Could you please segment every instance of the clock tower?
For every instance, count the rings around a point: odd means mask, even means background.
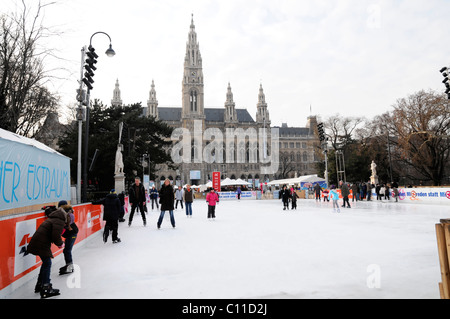
[[[193,124],[193,120],[202,120],[203,126],[204,127],[205,116],[204,111],[204,82],[202,66],[202,60],[199,48],[199,44],[197,40],[197,36],[193,19],[193,14],[192,16],[190,30],[186,47],[186,52],[184,64],[184,72],[182,84],[182,115],[183,127],[189,128]]]

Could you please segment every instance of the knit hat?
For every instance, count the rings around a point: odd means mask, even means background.
[[[116,193],[115,189],[111,189],[110,194],[116,194]]]
[[[58,207],[58,208],[64,205],[67,205],[69,203],[65,200],[61,200],[60,202],[59,200]]]

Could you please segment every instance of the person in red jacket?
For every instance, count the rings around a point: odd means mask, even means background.
[[[212,190],[207,194],[206,199],[206,201],[208,205],[208,219],[210,218],[214,219],[216,217],[215,214],[216,203],[220,202],[219,201],[219,197],[217,193],[216,193],[214,189],[210,189]]]

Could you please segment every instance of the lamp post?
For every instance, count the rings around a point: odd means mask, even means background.
[[[81,74],[79,91],[77,89],[77,98],[79,105],[77,116],[79,133],[78,136],[78,152],[77,175],[77,200],[81,202],[87,202],[87,170],[88,150],[89,126],[90,91],[93,89],[92,84],[94,82],[92,78],[96,69],[95,65],[97,61],[98,56],[95,52],[95,50],[92,46],[92,38],[97,34],[104,34],[109,38],[110,42],[109,47],[105,53],[108,57],[112,57],[116,54],[112,48],[110,36],[106,33],[101,31],[93,34],[90,38],[90,43],[88,49],[83,45],[81,60]],[[86,124],[85,131],[85,137],[83,179],[83,189],[81,189],[81,148],[83,112],[82,107],[86,105],[85,120]],[[87,87],[87,92],[83,88],[83,84]],[[84,60],[87,54],[88,59]]]

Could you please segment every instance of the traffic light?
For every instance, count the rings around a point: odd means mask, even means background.
[[[82,81],[84,82],[89,90],[92,90],[93,88],[92,84],[94,83],[93,76],[94,76],[94,72],[98,69],[94,66],[97,62],[98,55],[95,53],[95,49],[91,46],[90,45],[86,54],[88,57],[85,62],[84,69],[87,71],[84,73],[84,77]]]
[[[323,127],[323,123],[318,123],[317,126],[319,137],[319,138],[321,142],[325,141],[325,135]]]
[[[443,67],[440,71],[444,78],[445,79],[441,82],[446,86],[446,90],[445,93],[446,93],[449,100],[450,100],[450,82],[449,77],[450,71],[447,67]]]

